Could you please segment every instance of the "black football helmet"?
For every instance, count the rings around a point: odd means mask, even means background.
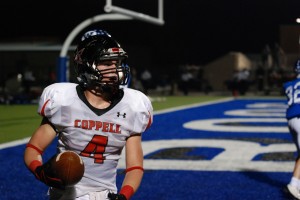
[[[75,68],[75,72],[80,85],[81,85],[85,88],[97,86],[103,88],[112,87],[119,88],[120,85],[126,85],[128,81],[130,73],[129,67],[126,62],[127,57],[127,53],[123,50],[118,42],[112,38],[110,34],[105,31],[101,30],[93,30],[87,32],[82,36],[81,41],[78,45],[75,51],[74,62]],[[117,62],[116,73],[118,78],[113,80],[105,81],[102,80],[104,76],[112,70],[101,70],[97,69],[97,64],[106,60],[116,60]]]

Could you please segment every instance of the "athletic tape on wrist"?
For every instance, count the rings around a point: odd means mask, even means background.
[[[43,153],[43,151],[39,149],[39,148],[29,143],[26,145],[26,149],[27,147],[35,149],[36,151],[42,155]]]
[[[139,166],[136,166],[128,168],[125,170],[125,174],[126,173],[130,171],[138,169],[144,171],[144,168]]]
[[[120,191],[120,194],[123,194],[126,198],[127,200],[131,200],[130,199],[133,195],[134,194],[134,190],[132,186],[128,185],[126,185],[122,187]]]

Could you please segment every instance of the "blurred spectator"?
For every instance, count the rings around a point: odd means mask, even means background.
[[[26,95],[25,97],[23,93],[22,80],[22,74],[12,73],[10,74],[9,74],[6,81],[5,82],[4,88],[5,96],[5,100],[7,104],[18,103],[20,103],[26,100]]]
[[[240,71],[239,71],[237,79],[238,79],[238,88],[239,92],[241,95],[245,95],[249,88],[250,84],[250,73],[248,69],[244,69]]]
[[[141,76],[141,80],[143,87],[144,91],[143,91],[146,95],[148,94],[150,87],[151,89],[152,76],[151,72],[146,68],[142,71]]]
[[[284,77],[285,72],[287,71],[286,66],[287,68],[287,62],[285,53],[278,43],[275,43],[274,47],[271,51],[271,56],[270,53],[270,49],[269,47],[265,48],[265,52],[269,52],[268,53],[269,60],[272,58],[272,63],[271,61],[266,61],[263,58],[263,66],[265,70],[264,82],[264,86],[265,94],[269,95],[271,91],[281,89]]]
[[[24,89],[25,93],[29,94],[32,86],[33,86],[34,83],[36,79],[34,76],[32,71],[28,69],[26,69],[24,73],[23,82]]]
[[[273,50],[274,66],[275,69],[281,69],[286,67],[286,57],[285,53],[278,43],[275,43],[274,50]]]
[[[273,64],[273,57],[271,49],[269,45],[267,44],[266,44],[262,52],[262,56],[261,54],[262,60],[262,64],[264,69],[267,69],[272,68]]]
[[[190,83],[193,78],[192,72],[191,74],[187,68],[185,68],[184,67],[183,72],[181,75],[180,87],[182,90],[184,94],[184,95],[188,95],[189,94],[190,84]]]
[[[255,73],[255,80],[257,88],[256,88],[258,92],[262,92],[264,89],[264,83],[265,75],[265,71],[263,67],[264,66],[259,65],[256,70]]]
[[[281,68],[277,68],[273,67],[274,68],[269,69],[267,73],[267,86],[265,92],[266,95],[269,95],[271,91],[278,89],[282,86],[283,70]]]
[[[232,76],[232,79],[225,82],[225,85],[226,83],[228,89],[232,91],[232,95],[235,96],[241,95],[245,95],[248,90],[251,83],[250,78],[250,73],[248,69],[245,69],[241,70],[235,70]]]
[[[172,87],[171,83],[172,85],[170,78],[167,74],[162,74],[161,77],[159,77],[158,83],[156,88],[157,92],[158,92],[162,95],[171,95],[172,93]]]
[[[129,88],[132,88],[140,91],[144,91],[144,90],[143,86],[141,82],[137,77],[137,72],[135,68],[134,67],[130,67],[131,73],[130,79],[128,85]]]

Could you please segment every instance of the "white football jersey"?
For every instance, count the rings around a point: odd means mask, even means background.
[[[112,103],[110,107],[102,110],[93,108],[87,101],[82,90],[77,84],[71,83],[55,83],[45,88],[41,96],[39,104],[38,113],[42,116],[47,117],[57,130],[58,134],[58,151],[72,150],[78,153],[83,159],[85,166],[84,178],[73,188],[68,188],[71,196],[80,196],[95,191],[110,190],[117,193],[116,182],[116,170],[121,153],[127,138],[136,133],[142,133],[152,124],[153,116],[153,110],[151,102],[148,97],[141,92],[130,88],[123,88],[123,97],[118,101]]]

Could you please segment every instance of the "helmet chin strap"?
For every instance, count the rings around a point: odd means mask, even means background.
[[[97,96],[103,96],[108,100],[110,100],[114,95],[118,93],[119,87],[118,85],[108,84],[103,84],[95,83],[91,85],[90,85],[87,89],[92,93]]]

